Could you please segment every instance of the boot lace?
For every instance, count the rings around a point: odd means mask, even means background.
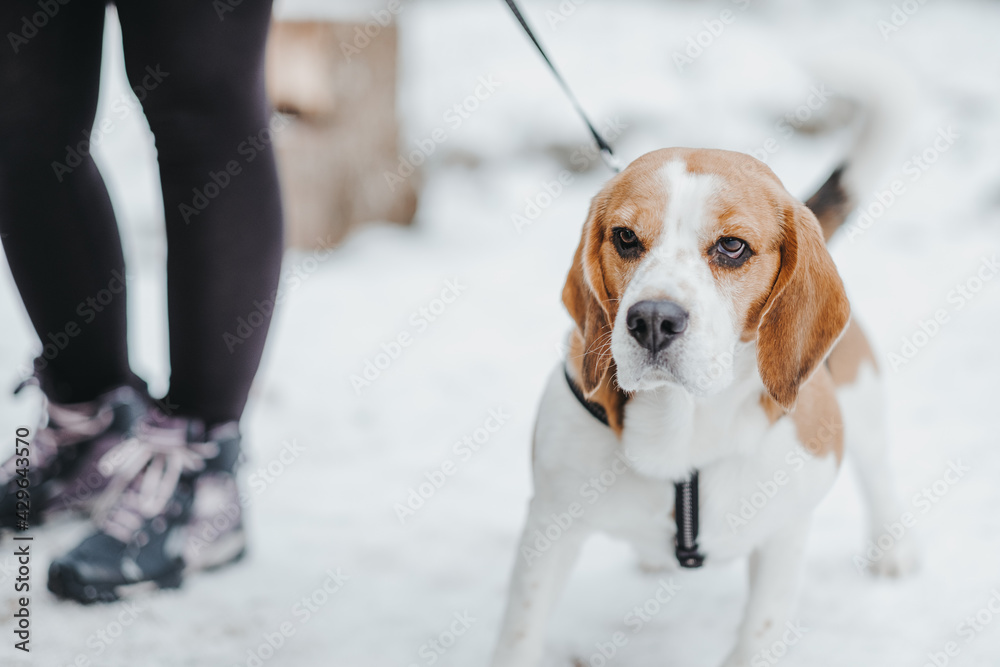
[[[186,420],[150,420],[140,422],[135,436],[121,442],[106,453],[98,463],[100,471],[112,477],[108,487],[97,503],[95,515],[100,530],[127,544],[142,528],[146,521],[163,515],[183,475],[188,472],[197,472],[204,469],[206,460],[218,454],[218,444],[210,442],[191,443],[187,441]]]
[[[57,404],[50,401],[43,395],[43,403],[42,416],[36,433],[29,446],[28,467],[33,471],[41,471],[52,465],[58,456],[60,449],[74,445],[102,434],[111,426],[114,416],[112,406],[107,403],[95,406],[96,402],[68,405]],[[0,477],[4,480],[12,479],[17,473],[17,469],[23,467],[17,464],[18,456],[12,456],[0,466]]]

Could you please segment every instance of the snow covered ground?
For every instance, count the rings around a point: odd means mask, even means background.
[[[589,199],[609,174],[592,156],[584,129],[500,2],[405,3],[401,12],[401,115],[409,148],[443,127],[448,137],[427,160],[418,220],[411,229],[371,225],[331,253],[289,252],[286,270],[301,276],[280,312],[245,421],[252,552],[239,566],[191,579],[183,590],[138,598],[134,604],[87,608],[57,601],[43,589],[47,561],[79,540],[86,526],[67,522],[35,531],[32,654],[28,661],[11,649],[14,600],[10,541],[0,551],[0,665],[385,667],[485,665],[496,636],[517,537],[530,493],[530,434],[537,400],[569,324],[559,296]],[[816,514],[797,619],[808,631],[781,661],[782,666],[921,666],[934,659],[963,667],[1000,665],[1000,618],[986,607],[1000,596],[1000,440],[996,429],[1000,279],[976,283],[980,268],[1000,251],[1000,4],[969,0],[904,4],[917,11],[885,39],[877,22],[893,20],[889,0],[612,3],[527,0],[527,12],[588,110],[615,129],[617,150],[626,161],[662,145],[698,145],[752,151],[777,146],[767,160],[792,191],[806,196],[835,164],[847,141],[843,130],[785,137],[774,124],[807,103],[811,81],[799,63],[819,51],[857,44],[896,55],[919,81],[923,94],[907,147],[885,174],[905,180],[906,192],[860,236],[836,239],[832,248],[859,318],[866,324],[885,368],[892,449],[899,482],[926,553],[919,575],[900,581],[877,581],[854,568],[865,538],[859,494],[849,466]],[[595,644],[624,629],[629,642],[608,665],[709,667],[720,662],[733,641],[745,594],[744,565],[673,574],[683,589],[635,635],[623,617],[656,593],[660,576],[642,574],[626,546],[597,537],[586,548],[549,630],[548,666],[597,665]],[[161,392],[166,388],[162,217],[148,129],[137,112],[115,126],[99,156],[121,223],[129,265],[134,366]],[[0,309],[6,314],[0,345],[0,385],[13,385],[37,344],[5,270],[0,273]],[[673,57],[726,9],[734,19],[680,72]],[[450,461],[457,471],[403,522],[395,507]],[[949,127],[959,136],[918,178],[903,165]],[[0,439],[34,418],[33,398],[0,401]],[[102,110],[124,92],[114,39]],[[445,114],[481,86],[478,107],[456,126]],[[323,0],[296,0],[281,6],[286,15],[323,15]],[[924,345],[893,371],[886,355],[903,352],[904,338]],[[929,340],[917,334],[939,309],[949,318]],[[377,360],[384,368],[358,392],[351,381]],[[403,333],[409,342],[388,364],[377,356]],[[953,484],[940,481],[957,461],[970,469]],[[494,434],[479,429],[498,412],[504,423]],[[562,175],[561,193],[548,199],[541,194]],[[935,501],[913,502],[928,487]],[[979,290],[959,299],[957,285]]]

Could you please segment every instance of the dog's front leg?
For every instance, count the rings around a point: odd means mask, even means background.
[[[799,641],[803,631],[791,618],[795,606],[801,575],[801,569],[809,522],[803,521],[791,524],[779,531],[762,544],[750,557],[748,601],[736,646],[724,663],[724,667],[750,667],[761,662],[753,658],[762,658],[767,664],[767,657],[763,652],[770,649],[775,642],[782,641],[787,649]]]
[[[544,650],[545,631],[550,613],[564,586],[587,532],[581,526],[573,525],[564,529],[552,516],[566,515],[566,508],[550,502],[540,502],[537,497],[531,503],[528,519],[521,538],[511,582],[507,606],[498,642],[492,663],[493,667],[534,667],[540,663]]]

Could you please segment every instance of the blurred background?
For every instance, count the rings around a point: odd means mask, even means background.
[[[89,609],[35,592],[31,665],[396,666],[486,664],[496,637],[514,552],[530,492],[530,441],[537,400],[571,323],[559,299],[589,200],[609,176],[584,127],[502,2],[439,0],[359,3],[289,0],[276,5],[268,72],[289,230],[280,306],[243,426],[249,460],[243,471],[252,543],[248,559],[217,574],[194,576],[183,589]],[[858,318],[867,329],[884,369],[893,457],[906,507],[915,512],[926,561],[919,575],[899,581],[876,580],[854,566],[866,542],[861,500],[849,466],[815,516],[798,616],[808,633],[781,662],[785,666],[925,665],[951,641],[961,649],[948,665],[996,665],[1000,659],[1000,621],[986,606],[1000,595],[1000,437],[996,428],[1000,279],[988,270],[1000,249],[1000,4],[983,0],[920,2],[524,0],[524,11],[583,104],[625,163],[652,149],[681,145],[741,150],[765,158],[792,193],[805,198],[834,169],[852,137],[852,107],[834,96],[810,109],[818,81],[807,66],[817,55],[862,47],[896,59],[920,90],[904,150],[887,163],[884,182],[902,178],[906,191],[857,235],[838,234],[831,246]],[[163,215],[151,133],[124,78],[120,35],[110,9],[99,115],[114,122],[95,153],[119,218],[128,267],[132,365],[159,396],[167,389]],[[745,565],[674,574],[684,589],[611,662],[621,665],[715,666],[732,644],[745,595]],[[551,666],[589,665],[597,642],[624,628],[623,616],[656,592],[658,576],[641,574],[628,547],[598,536],[589,543],[555,614],[546,658]],[[0,387],[17,384],[39,347],[7,271],[0,269]],[[64,523],[36,530],[34,572],[82,538],[86,525]],[[38,407],[25,398],[0,400],[0,435],[33,421]],[[14,558],[6,547],[0,555],[0,610],[14,607]],[[970,468],[954,485],[939,482],[954,462]],[[921,325],[943,309],[948,321],[923,338]],[[6,639],[0,646],[0,664],[23,664]],[[726,10],[734,19],[691,49]],[[501,429],[484,431],[489,416],[501,415]],[[451,461],[455,475],[436,474]]]

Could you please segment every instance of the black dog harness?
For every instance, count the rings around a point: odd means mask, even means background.
[[[675,554],[680,566],[686,568],[698,568],[704,563],[704,556],[699,550],[697,542],[699,527],[699,514],[698,471],[694,470],[686,481],[675,482],[675,521],[676,525]],[[578,384],[570,377],[568,369],[564,369],[566,380],[572,392],[581,405],[596,419],[605,425],[610,427],[607,411],[602,405],[587,399]]]

